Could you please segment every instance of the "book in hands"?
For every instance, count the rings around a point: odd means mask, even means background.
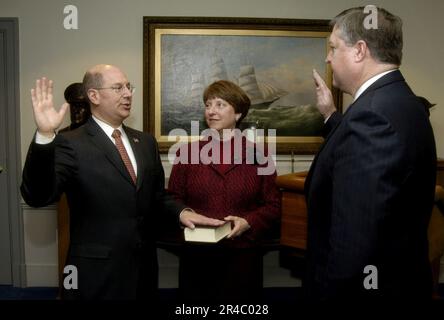
[[[217,227],[201,226],[197,226],[193,229],[186,227],[184,230],[185,241],[198,242],[215,243],[226,237],[231,231],[231,223],[229,222],[221,226]]]

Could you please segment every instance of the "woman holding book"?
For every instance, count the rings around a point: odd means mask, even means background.
[[[262,150],[255,144],[244,137],[238,127],[247,114],[250,106],[250,100],[244,91],[234,83],[222,80],[211,84],[204,92],[203,99],[205,106],[205,120],[209,128],[204,132],[201,140],[184,146],[178,150],[169,180],[168,188],[170,193],[195,211],[181,214],[180,219],[183,225],[193,228],[199,224],[199,217],[204,216],[225,221],[233,226],[231,232],[223,239],[216,243],[209,244],[194,242],[185,242],[180,258],[179,289],[185,299],[197,301],[210,301],[257,300],[262,294],[262,255],[259,248],[262,239],[278,228],[280,216],[280,193],[275,183],[276,174],[275,169],[260,171],[270,164],[263,161],[266,157],[272,161],[266,149]]]

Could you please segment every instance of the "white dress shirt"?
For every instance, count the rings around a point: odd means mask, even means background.
[[[398,69],[392,69],[376,75],[369,79],[360,86],[356,92],[354,96],[353,102],[357,100],[360,95],[369,87],[375,82],[382,77],[387,74],[396,70]],[[328,123],[327,122],[331,115],[324,120],[324,123]]]

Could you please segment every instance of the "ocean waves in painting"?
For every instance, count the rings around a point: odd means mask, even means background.
[[[243,121],[241,129],[249,128],[266,129],[276,129],[276,133],[277,137],[290,137],[299,136],[303,137],[314,136],[320,136],[323,125],[323,117],[314,106],[310,105],[292,106],[282,106],[275,102],[273,105],[266,109],[251,107],[247,116]],[[190,135],[190,125],[191,121],[199,121],[200,131],[206,128],[204,121],[204,111],[202,107],[190,107],[182,105],[169,105],[162,107],[162,114],[161,135],[167,135],[171,130],[179,128],[184,130]]]

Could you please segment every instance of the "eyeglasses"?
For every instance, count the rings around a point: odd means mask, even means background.
[[[132,95],[135,91],[135,87],[129,83],[128,83],[124,85],[123,84],[119,84],[111,87],[93,88],[97,90],[110,89],[114,90],[115,93],[118,94],[122,95],[124,92],[125,88],[129,90]]]

